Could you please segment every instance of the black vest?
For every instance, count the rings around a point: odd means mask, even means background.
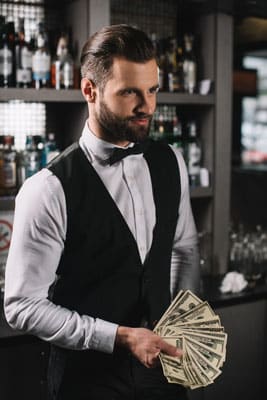
[[[151,141],[151,145],[144,155],[150,171],[156,212],[156,223],[153,233],[153,242],[144,264],[142,264],[135,239],[119,210],[103,183],[77,143],[69,147],[47,167],[60,179],[65,194],[67,210],[67,232],[64,251],[57,271],[59,278],[54,289],[53,302],[78,312],[126,326],[138,326],[142,318],[146,317],[151,327],[160,317],[170,303],[170,264],[173,240],[177,223],[180,197],[180,175],[176,157],[169,146]]]

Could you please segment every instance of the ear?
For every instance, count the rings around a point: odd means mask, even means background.
[[[94,83],[90,80],[86,78],[82,78],[81,83],[81,90],[84,97],[86,101],[90,103],[94,103],[95,102],[96,94],[96,87]]]

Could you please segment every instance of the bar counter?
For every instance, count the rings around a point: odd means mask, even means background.
[[[263,278],[256,282],[249,283],[245,289],[240,292],[236,293],[221,293],[220,288],[223,276],[212,276],[210,277],[206,277],[202,279],[202,284],[200,297],[204,300],[207,300],[213,308],[225,307],[254,301],[262,299],[267,299],[267,278],[263,279]]]

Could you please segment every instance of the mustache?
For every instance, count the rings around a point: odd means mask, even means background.
[[[153,116],[149,114],[141,113],[136,114],[135,116],[129,117],[126,119],[129,121],[133,121],[141,119],[146,119],[151,120]]]

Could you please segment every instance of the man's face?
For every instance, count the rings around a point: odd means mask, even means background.
[[[148,135],[152,117],[156,106],[156,94],[158,90],[158,69],[155,59],[144,63],[137,63],[129,61],[123,58],[115,58],[113,63],[112,74],[102,91],[98,89],[98,94],[95,106],[95,113],[94,117],[95,121],[98,126],[98,134],[104,139],[110,142],[123,145],[130,141],[135,142],[144,140]]]

